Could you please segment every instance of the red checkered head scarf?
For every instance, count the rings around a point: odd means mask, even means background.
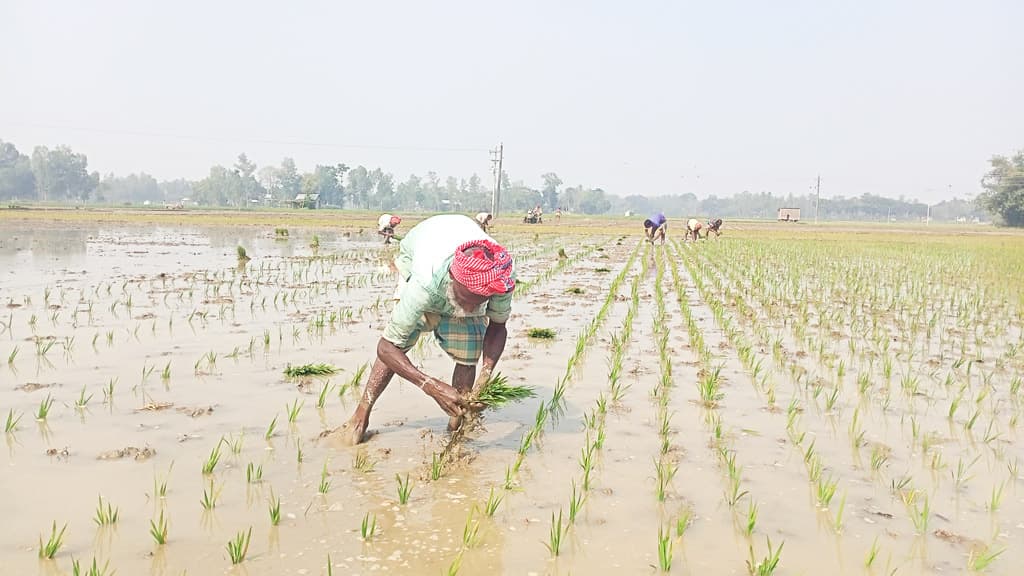
[[[401,223],[401,218],[397,216],[392,216],[390,219],[389,223],[391,227],[394,227]]]
[[[512,292],[516,283],[511,277],[513,266],[513,259],[506,249],[493,241],[482,239],[467,242],[456,248],[454,258],[450,270],[454,279],[475,294],[487,297]]]

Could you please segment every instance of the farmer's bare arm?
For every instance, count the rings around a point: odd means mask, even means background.
[[[505,341],[508,340],[508,330],[505,330],[505,322],[491,322],[487,324],[487,332],[484,333],[484,350],[483,354],[484,358],[483,369],[486,372],[491,372],[498,363],[501,358],[501,354],[505,351]]]
[[[390,369],[401,377],[414,384],[435,400],[441,408],[450,414],[459,414],[462,409],[462,400],[452,387],[422,372],[411,362],[406,354],[393,343],[381,337],[379,341],[377,350],[378,358]]]

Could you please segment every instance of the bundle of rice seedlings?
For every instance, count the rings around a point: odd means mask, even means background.
[[[541,339],[554,339],[556,334],[554,330],[547,328],[529,328],[527,332],[528,337],[532,338]]]
[[[483,405],[487,408],[495,408],[511,403],[518,402],[526,398],[536,397],[534,387],[510,385],[506,377],[499,373],[492,376],[474,395],[474,401]]]
[[[285,368],[284,373],[287,377],[315,376],[332,375],[337,372],[337,368],[325,363],[315,363],[296,366],[289,365]]]

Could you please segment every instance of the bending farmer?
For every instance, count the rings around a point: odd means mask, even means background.
[[[692,238],[695,243],[698,239],[702,226],[701,222],[696,219],[692,218],[687,221],[687,232],[685,240]]]
[[[659,213],[644,221],[644,230],[646,239],[653,244],[657,236],[664,245],[667,228],[667,220],[663,213]]]
[[[432,397],[450,417],[448,429],[457,430],[467,407],[463,396],[471,393],[474,386],[487,381],[504,350],[507,334],[505,324],[510,314],[515,278],[514,263],[510,254],[483,231],[473,219],[460,215],[440,215],[429,218],[412,228],[401,242],[395,265],[399,272],[398,301],[377,347],[377,355],[361,401],[345,427],[345,440],[351,443],[364,442],[372,407],[396,373]],[[409,359],[406,354],[425,331],[432,331],[441,347],[455,363],[451,384],[423,373]],[[482,371],[477,379],[476,366],[482,355]]]
[[[384,244],[390,244],[392,238],[395,234],[395,228],[402,222],[400,217],[387,214],[382,214],[378,220],[378,234],[384,236]]]

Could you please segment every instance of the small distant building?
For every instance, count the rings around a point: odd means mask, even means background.
[[[777,217],[778,221],[794,222],[798,222],[800,219],[800,208],[779,208]]]
[[[292,207],[299,208],[303,208],[316,209],[320,208],[320,194],[308,194],[300,193],[291,201],[289,203]]]

